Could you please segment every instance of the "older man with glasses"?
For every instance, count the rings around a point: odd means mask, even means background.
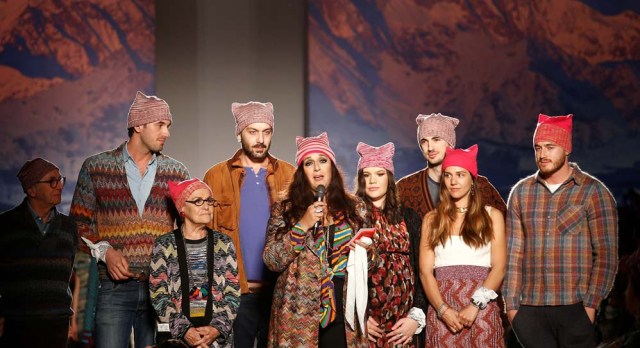
[[[56,206],[61,202],[61,194],[65,181],[57,166],[41,157],[26,162],[20,170],[17,176],[26,195],[22,203],[13,209],[0,214],[0,225],[3,229],[0,233],[0,347],[66,347],[70,320],[73,313],[71,308],[72,300],[69,285],[77,247],[77,232],[74,220],[56,210]]]

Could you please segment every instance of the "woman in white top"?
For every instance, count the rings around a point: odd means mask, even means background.
[[[475,183],[477,176],[477,144],[467,149],[448,149],[443,163],[439,206],[423,217],[420,258],[420,279],[431,306],[427,315],[427,347],[504,347],[503,332],[499,308],[495,300],[505,273],[506,261],[506,249],[503,214],[498,210],[483,205],[479,194],[475,194]]]

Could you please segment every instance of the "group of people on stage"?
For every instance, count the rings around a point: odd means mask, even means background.
[[[132,330],[136,348],[154,345],[156,331],[164,325],[178,347],[502,347],[505,343],[501,308],[524,347],[595,347],[594,324],[596,310],[612,288],[618,261],[617,213],[614,198],[603,184],[568,160],[572,147],[572,115],[549,117],[541,114],[532,140],[537,172],[515,184],[506,204],[490,182],[478,173],[478,145],[457,149],[455,128],[460,120],[437,113],[417,116],[417,142],[428,164],[424,169],[395,181],[393,142],[378,147],[360,142],[355,150],[360,155],[354,192],[348,191],[327,134],[296,138],[295,166],[277,158],[269,152],[274,130],[273,104],[256,102],[231,104],[240,148],[232,157],[211,167],[201,179],[192,178],[184,164],[162,153],[173,119],[166,101],[138,92],[128,114],[128,139],[116,148],[88,157],[81,167],[68,218],[56,210],[65,181],[58,167],[41,157],[27,162],[17,175],[27,196],[21,205],[0,215],[5,231],[0,233],[0,319],[0,344],[65,347],[72,302],[68,287],[77,248],[92,254],[98,264],[99,282],[96,310],[96,347],[128,347]]]

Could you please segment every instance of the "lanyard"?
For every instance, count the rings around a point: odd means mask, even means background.
[[[178,255],[179,270],[181,277],[182,307],[182,314],[186,316],[195,327],[209,325],[212,318],[212,303],[213,291],[212,287],[213,279],[213,267],[214,240],[213,231],[207,227],[207,250],[206,254],[207,262],[207,271],[209,290],[204,317],[192,318],[190,316],[189,286],[190,270],[188,263],[188,258],[186,246],[182,233],[178,230],[174,230]],[[183,277],[183,275],[187,275],[187,277]]]

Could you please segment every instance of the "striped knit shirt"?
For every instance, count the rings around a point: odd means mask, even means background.
[[[182,281],[188,281],[189,275],[181,275],[178,258],[178,249],[175,236],[172,231],[156,239],[152,255],[151,270],[149,281],[149,288],[151,301],[160,321],[169,323],[172,338],[182,338],[188,329],[193,326],[186,315],[182,314],[182,296],[181,287]],[[213,281],[209,296],[212,296],[213,316],[210,325],[218,329],[220,336],[212,343],[211,347],[233,347],[232,327],[240,302],[240,289],[238,277],[238,268],[235,248],[231,238],[224,234],[214,231],[213,247],[214,251],[213,264]]]
[[[146,201],[142,216],[139,215],[138,209],[129,187],[124,162],[123,150],[126,143],[122,143],[118,148],[91,156],[83,163],[78,178],[69,214],[76,219],[80,236],[95,242],[108,241],[111,246],[120,251],[128,258],[130,270],[148,269],[155,238],[173,230],[175,218],[177,214],[168,192],[168,182],[189,179],[188,171],[183,164],[163,154],[157,154],[157,170],[149,196]],[[104,280],[108,279],[106,267],[103,263],[99,263],[100,278]],[[84,243],[80,243],[82,250],[88,253],[88,249]]]
[[[617,213],[614,199],[604,184],[572,164],[573,173],[553,194],[547,187],[542,178],[535,174],[519,181],[512,190],[508,201],[507,228],[508,255],[506,276],[502,287],[507,310],[517,310],[520,305],[543,306],[566,305],[582,302],[585,307],[597,308],[601,300],[607,296],[612,286],[617,269],[618,242],[617,237]]]

